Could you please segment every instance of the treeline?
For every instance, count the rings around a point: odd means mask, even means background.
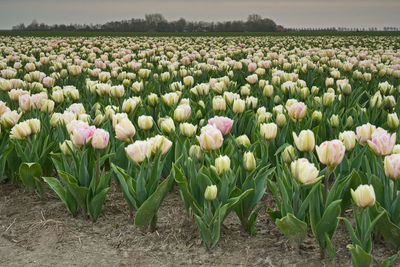
[[[213,22],[205,22],[201,21],[195,22],[191,21],[187,21],[183,18],[173,21],[167,21],[162,14],[147,14],[144,19],[133,18],[129,20],[112,21],[107,23],[94,25],[92,24],[71,24],[67,25],[63,24],[47,25],[46,24],[37,22],[37,20],[32,21],[29,25],[21,24],[12,27],[13,30],[40,31],[95,31],[118,32],[196,32],[273,32],[282,28],[281,26],[277,26],[273,20],[266,18],[262,18],[260,15],[254,14],[249,15],[246,21],[239,20],[235,21]]]

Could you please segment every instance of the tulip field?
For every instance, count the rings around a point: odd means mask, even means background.
[[[34,37],[2,36],[0,43],[0,266],[124,266],[195,265],[228,266],[236,265],[293,266],[310,263],[314,266],[397,266],[400,246],[400,153],[399,125],[400,99],[400,36],[296,36],[102,37]]]

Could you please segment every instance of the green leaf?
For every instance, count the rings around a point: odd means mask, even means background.
[[[357,245],[361,245],[362,242],[361,241],[355,231],[352,225],[348,219],[343,217],[339,217],[340,220],[343,220],[352,240],[352,243]]]
[[[75,200],[71,194],[64,188],[59,180],[53,177],[43,177],[43,179],[50,187],[59,197],[66,206],[69,212],[74,216],[76,216],[77,212],[77,204]]]
[[[173,184],[174,179],[172,175],[171,175],[166,179],[159,185],[155,191],[141,206],[137,211],[135,215],[135,219],[134,222],[136,226],[143,227],[147,227],[151,222],[152,218],[156,215],[159,208],[163,200],[168,193],[171,188]]]
[[[110,188],[108,187],[106,188],[105,188],[98,193],[90,200],[89,201],[87,209],[90,216],[93,222],[95,222],[100,214],[104,203],[106,199],[107,194]]]
[[[376,203],[374,206],[370,207],[370,211],[372,216],[375,217],[379,216],[383,211],[383,214],[380,218],[376,225],[375,230],[381,235],[382,235],[386,242],[387,242],[391,245],[396,249],[400,249],[400,227],[394,224],[390,219],[390,217],[387,211],[378,204],[380,203]]]
[[[284,217],[275,221],[275,222],[277,226],[280,230],[289,240],[293,242],[299,246],[307,236],[307,225],[305,222],[298,219],[293,215],[293,214],[289,213]]]
[[[41,167],[39,163],[22,163],[19,168],[19,173],[22,183],[26,186],[31,189],[37,190],[40,192],[42,191],[42,187],[40,182],[41,174],[42,176],[42,171]]]
[[[373,261],[373,256],[368,253],[364,251],[361,247],[357,245],[353,246],[354,245],[348,245],[347,247],[349,250],[352,258],[352,262],[354,267],[369,267]]]
[[[190,205],[195,214],[197,214],[201,216],[203,212],[196,202],[196,201],[193,196],[189,190],[187,179],[179,167],[174,164],[173,165],[173,173],[172,173],[175,180],[179,186],[182,194],[187,203]]]
[[[78,186],[77,179],[68,173],[60,170],[58,172],[60,176],[65,182],[66,186],[68,190],[72,195],[76,201],[78,205],[79,206],[85,210],[86,210],[87,206],[86,205],[86,200],[88,192],[89,191],[87,187]]]
[[[135,198],[133,193],[134,189],[131,182],[132,178],[126,173],[126,171],[112,163],[111,166],[114,172],[115,173],[121,189],[131,211],[132,210],[137,209],[137,206]]]
[[[330,237],[332,236],[336,229],[338,224],[338,216],[340,216],[341,210],[340,203],[341,205],[341,200],[337,200],[333,202],[326,208],[326,209],[322,216],[322,217],[316,226],[316,231],[319,235],[323,235],[324,233],[328,233]]]

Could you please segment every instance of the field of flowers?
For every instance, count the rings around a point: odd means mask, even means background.
[[[391,266],[397,262],[395,252],[382,258],[374,255],[374,245],[379,243],[390,252],[400,249],[400,145],[398,141],[400,103],[400,37],[277,36],[273,37],[106,37],[96,38],[74,37],[1,37],[0,46],[0,188],[16,183],[36,194],[43,202],[49,193],[57,197],[71,216],[84,218],[89,226],[100,223],[114,194],[123,194],[129,221],[145,234],[161,230],[163,202],[176,188],[184,215],[196,229],[193,234],[211,254],[223,239],[224,220],[235,216],[250,239],[265,228],[275,227],[291,247],[301,252],[306,238],[312,237],[323,258],[336,256],[338,249],[334,241],[339,226],[344,225],[347,243],[345,248],[354,266]],[[267,214],[273,225],[263,225],[258,222],[260,214]]]

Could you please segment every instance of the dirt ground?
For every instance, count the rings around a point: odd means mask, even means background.
[[[350,241],[344,226],[340,225],[334,241],[337,249],[337,257],[333,259],[327,258],[321,260],[318,246],[310,236],[299,250],[291,248],[283,236],[265,213],[261,214],[257,224],[258,232],[256,236],[250,236],[242,230],[239,220],[233,214],[225,221],[219,244],[211,252],[207,252],[201,243],[195,223],[189,220],[184,212],[178,192],[176,188],[167,196],[159,212],[158,230],[153,233],[144,233],[130,223],[127,205],[120,191],[114,185],[104,208],[103,214],[95,224],[79,214],[75,219],[69,214],[63,204],[53,193],[49,192],[42,198],[18,185],[2,184],[0,188],[0,266],[172,266],[305,266],[351,266],[351,261],[346,246]],[[381,258],[394,254],[393,250],[376,241],[373,254]],[[266,199],[263,204],[268,205],[271,201]]]

